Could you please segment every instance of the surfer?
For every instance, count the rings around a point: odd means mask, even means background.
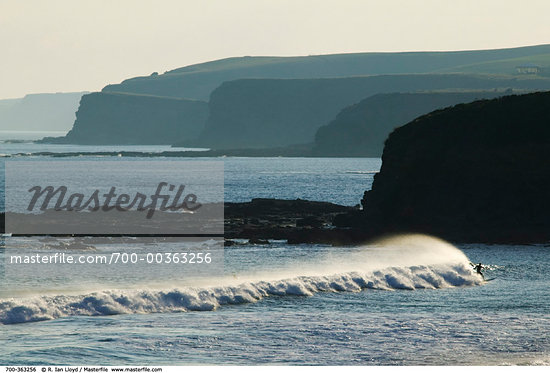
[[[482,272],[482,271],[484,268],[482,264],[483,263],[480,263],[474,266],[474,270],[480,275],[481,275],[482,278],[484,278],[484,276]]]

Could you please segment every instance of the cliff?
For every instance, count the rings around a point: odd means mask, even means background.
[[[372,189],[364,194],[364,218],[354,221],[367,231],[379,233],[402,231],[433,234],[449,240],[461,242],[523,243],[548,242],[550,238],[550,155],[550,92],[517,95],[459,105],[425,115],[392,132],[385,145],[381,171],[375,177]]]
[[[177,145],[205,147],[219,149],[281,147],[296,144],[312,143],[319,127],[329,123],[345,107],[358,102],[366,97],[379,93],[441,90],[446,89],[462,90],[497,89],[502,90],[507,88],[533,90],[542,89],[550,89],[550,79],[511,78],[482,75],[450,74],[412,74],[328,79],[252,79],[238,80],[224,83],[212,93],[209,104],[210,114],[204,129],[197,142],[181,142]]]
[[[481,71],[491,74],[514,75],[517,61],[535,61],[542,64],[550,63],[550,44],[526,47],[491,50],[445,52],[361,53],[293,57],[235,57],[187,66],[159,74],[155,72],[149,76],[137,77],[104,87],[102,93],[122,93],[202,100],[208,100],[214,90],[222,85],[223,89],[214,96],[211,130],[205,133],[200,142],[192,143],[188,137],[180,137],[178,133],[173,133],[173,144],[212,147],[222,149],[284,147],[290,144],[311,143],[317,128],[328,123],[343,108],[373,94],[382,92],[413,91],[420,89],[434,90],[431,84],[424,88],[418,88],[413,85],[368,89],[363,92],[357,92],[352,88],[337,88],[331,93],[332,85],[314,83],[308,87],[298,84],[296,92],[289,92],[274,86],[275,91],[269,91],[271,82],[261,89],[244,87],[245,92],[238,89],[234,90],[236,97],[224,96],[226,82],[247,78],[281,80],[332,78],[385,74],[419,74],[459,71],[463,73]],[[84,107],[95,102],[84,100],[79,110],[89,113],[93,111],[104,112],[104,108],[100,106],[88,108]],[[262,120],[267,123],[265,133],[257,134],[258,129],[250,126],[261,126]],[[233,131],[244,130],[242,142]],[[86,126],[103,126],[89,121]],[[157,123],[165,119],[149,117]],[[322,93],[314,92],[317,88],[326,90]],[[106,107],[114,105],[102,100]],[[495,88],[490,84],[482,89]],[[227,126],[223,123],[227,114]],[[533,81],[541,77],[531,77]],[[228,140],[220,138],[228,135]],[[475,87],[466,86],[469,90]]]
[[[20,99],[4,100],[0,100],[0,130],[23,131],[68,131],[72,126],[75,119],[75,113],[78,107],[78,103],[85,92],[76,92],[74,93],[54,93],[30,94]]]
[[[327,125],[320,127],[315,135],[315,140],[312,155],[317,156],[348,157],[381,157],[386,137],[397,127],[403,125],[420,116],[435,110],[462,103],[472,102],[478,99],[488,99],[511,93],[511,91],[474,91],[472,92],[444,92],[379,94],[366,98],[358,103],[345,108]]]
[[[195,139],[203,128],[208,112],[208,107],[206,102],[173,98],[115,93],[92,93],[82,97],[73,127],[65,137],[59,138],[44,138],[43,142],[67,143],[76,144],[170,144],[176,139]]]
[[[550,44],[526,47],[488,50],[437,52],[369,53],[356,53],[325,55],[290,57],[234,57],[187,66],[160,74],[154,73],[149,76],[130,78],[121,83],[105,86],[103,92],[123,92],[206,100],[214,89],[226,81],[248,78],[328,78],[367,75],[449,72],[501,74],[516,74],[515,66],[529,61],[545,66],[550,65]]]

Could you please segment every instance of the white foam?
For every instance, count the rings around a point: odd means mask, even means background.
[[[223,286],[204,288],[186,288],[166,290],[109,290],[80,295],[63,295],[35,297],[24,299],[11,299],[0,303],[0,323],[6,324],[48,320],[66,316],[83,315],[91,316],[136,313],[201,311],[210,311],[227,304],[238,304],[254,302],[270,296],[309,296],[321,292],[358,292],[365,289],[393,290],[398,289],[436,289],[457,286],[480,285],[482,280],[473,273],[467,264],[452,265],[393,267],[368,273],[351,272],[326,276],[302,276],[294,278],[270,281],[247,282],[234,286]]]
[[[213,284],[168,289],[108,290],[97,291],[84,294],[37,296],[21,299],[11,299],[0,301],[0,323],[7,324],[49,320],[62,317],[81,315],[89,316],[140,313],[210,311],[224,305],[255,302],[270,296],[310,296],[322,292],[357,292],[367,289],[394,290],[435,289],[479,285],[483,283],[481,277],[474,273],[467,258],[462,252],[446,242],[425,236],[413,235],[384,240],[342,258],[332,255],[324,261],[276,272],[257,274],[253,277],[236,279],[229,277],[212,279]]]

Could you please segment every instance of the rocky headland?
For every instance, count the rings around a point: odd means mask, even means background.
[[[51,143],[120,145],[147,144],[172,144],[175,139],[195,139],[203,129],[208,113],[208,104],[202,101],[188,100],[177,98],[119,93],[103,93],[97,92],[82,96],[73,128],[63,137],[52,138],[46,137],[40,142]]]
[[[180,141],[175,144],[179,146],[208,148],[216,150],[285,147],[291,145],[313,143],[319,128],[330,123],[343,109],[375,94],[384,93],[444,90],[461,91],[496,90],[502,92],[509,88],[532,91],[550,89],[550,79],[531,79],[462,74],[406,74],[323,79],[245,79],[226,82],[212,92],[209,103],[209,115],[204,128],[196,141]],[[372,135],[375,148],[371,150],[365,146],[364,151],[379,155],[381,150],[380,136],[374,136],[379,127],[384,128],[383,133],[388,134],[393,128],[387,127],[402,125],[413,119],[416,114],[420,115],[435,109],[461,102],[470,101],[476,98],[476,94],[466,95],[462,97],[448,97],[430,105],[424,104],[419,110],[409,113],[398,106],[393,108],[391,103],[379,106],[379,110],[390,110],[390,114],[380,114],[380,118],[391,117],[393,111],[398,112],[403,110],[406,114],[389,124],[380,126],[378,121],[370,121],[367,115],[367,138]],[[485,98],[480,92],[478,98]],[[352,148],[356,144],[352,143],[348,148]],[[325,146],[317,149],[324,150]],[[322,151],[316,153],[321,156]]]
[[[396,130],[389,136],[383,153],[381,170],[375,177],[372,190],[365,192],[362,213],[340,219],[339,225],[356,227],[372,235],[396,232],[418,232],[431,234],[456,242],[525,243],[540,243],[550,241],[550,134],[550,92],[544,92],[479,101],[459,105],[427,114]]]

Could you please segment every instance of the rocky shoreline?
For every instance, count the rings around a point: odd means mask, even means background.
[[[237,243],[236,239],[247,239],[250,243],[266,244],[271,240],[287,240],[290,244],[311,243],[342,245],[348,245],[363,241],[366,237],[362,230],[340,226],[335,226],[335,221],[345,221],[345,216],[350,216],[359,212],[358,207],[345,206],[326,202],[311,201],[298,199],[294,200],[266,199],[258,198],[248,202],[233,203],[229,202],[224,204],[224,235],[226,246],[231,246]],[[1,233],[5,233],[5,214],[0,212],[0,225]]]
[[[447,232],[435,232],[427,227],[418,226],[414,229],[406,229],[390,224],[384,227],[377,223],[366,219],[364,212],[357,206],[344,206],[328,202],[312,201],[298,199],[294,200],[270,199],[259,198],[246,202],[228,202],[224,204],[224,239],[226,247],[247,243],[252,244],[269,244],[271,240],[284,240],[291,244],[322,244],[338,246],[358,245],[386,235],[409,233],[418,233],[433,234],[453,242],[496,244],[531,244],[547,242],[547,236],[530,231],[522,235],[501,233],[499,237],[490,234],[472,236],[452,235]],[[0,233],[5,234],[5,215],[2,211],[0,215]],[[86,235],[60,235],[64,236],[88,236]],[[154,235],[139,235],[143,236],[156,236]]]
[[[356,244],[364,235],[360,230],[344,227],[336,227],[333,223],[341,217],[359,211],[357,207],[345,206],[324,202],[301,200],[253,199],[252,201],[243,203],[225,203],[225,238],[229,240],[234,239],[249,239],[251,243],[264,243],[269,239],[287,240],[290,244],[309,243],[317,243],[339,245]]]

